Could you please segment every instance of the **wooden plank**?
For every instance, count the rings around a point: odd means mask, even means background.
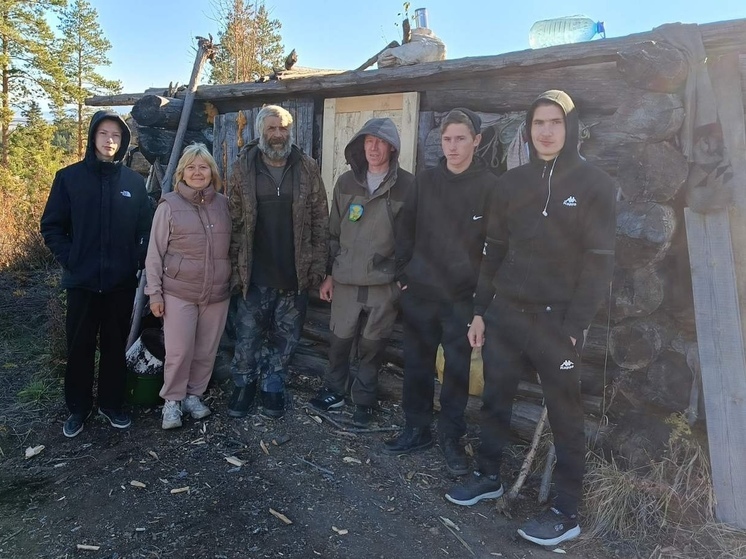
[[[692,275],[694,302],[707,424],[713,483],[716,500],[716,511],[719,521],[746,529],[746,478],[741,474],[746,459],[746,360],[737,289],[728,213],[724,211],[711,214],[698,214],[687,208],[685,214],[688,244]]]
[[[213,123],[213,135],[214,139],[213,144],[213,156],[216,162],[220,177],[224,187],[224,192],[227,192],[227,174],[225,154],[224,135],[224,115],[217,115]]]
[[[324,107],[322,177],[330,201],[337,178],[349,168],[344,155],[344,149],[351,139],[370,118],[388,117],[395,123],[399,131],[401,143],[399,163],[402,168],[414,173],[417,151],[417,135],[419,115],[419,93],[398,93],[392,95],[329,99],[325,100]]]
[[[383,95],[373,95],[358,97],[341,98],[337,100],[336,107],[336,114],[342,113],[359,112],[381,110],[401,110],[403,107],[403,100],[400,94],[385,94]]]
[[[322,177],[327,193],[329,207],[331,208],[331,201],[334,185],[334,175],[335,131],[336,99],[327,99],[324,103],[324,108],[322,136]]]
[[[402,111],[402,120],[399,128],[401,139],[401,148],[399,158],[399,163],[402,168],[412,173],[416,172],[416,162],[419,116],[419,102],[420,94],[411,92],[403,94],[404,105]]]

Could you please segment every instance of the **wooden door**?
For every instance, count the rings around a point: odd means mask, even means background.
[[[344,149],[351,139],[370,118],[390,117],[396,125],[400,134],[401,144],[399,163],[402,168],[414,174],[416,163],[417,137],[418,132],[419,92],[401,93],[327,99],[324,104],[322,154],[322,177],[330,200],[337,178],[349,168],[345,160]]]

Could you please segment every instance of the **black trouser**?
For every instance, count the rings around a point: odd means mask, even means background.
[[[439,437],[448,438],[462,436],[466,430],[464,412],[468,399],[471,351],[467,336],[469,323],[473,315],[473,297],[455,302],[437,302],[420,298],[404,290],[400,300],[403,318],[404,363],[403,406],[407,424],[414,427],[428,427],[432,420],[436,355],[439,343],[443,347],[445,361],[442,387],[440,397],[441,408],[438,425]]]
[[[86,413],[93,408],[93,388],[96,344],[99,337],[98,407],[119,410],[124,406],[126,384],[126,371],[125,348],[129,330],[135,291],[130,289],[106,293],[99,293],[82,289],[67,289],[66,333],[67,337],[67,364],[65,378],[65,400],[71,413]]]
[[[582,491],[585,449],[584,422],[580,388],[580,358],[568,335],[562,331],[563,312],[550,311],[536,312],[521,312],[494,300],[484,317],[486,326],[485,343],[482,354],[484,363],[484,385],[479,466],[485,474],[499,474],[503,449],[509,442],[513,400],[523,372],[536,369],[539,373],[555,445],[557,461],[554,472],[555,506],[566,514],[576,514]]]

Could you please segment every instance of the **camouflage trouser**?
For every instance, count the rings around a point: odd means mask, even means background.
[[[299,292],[250,285],[246,298],[238,297],[234,323],[236,341],[231,369],[234,382],[239,387],[244,386],[256,380],[260,380],[260,390],[267,392],[280,392],[284,390],[288,364],[299,341],[306,312],[308,297],[307,291]]]

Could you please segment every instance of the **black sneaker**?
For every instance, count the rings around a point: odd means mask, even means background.
[[[458,438],[452,437],[440,437],[439,445],[446,463],[446,468],[449,473],[455,476],[461,476],[469,473],[468,461],[464,447],[460,442]]]
[[[78,435],[83,429],[84,423],[90,416],[91,412],[89,411],[86,413],[72,413],[66,420],[63,425],[63,434],[65,437],[72,438]]]
[[[352,423],[357,427],[365,428],[369,427],[372,421],[373,415],[373,408],[370,406],[360,405],[356,405],[355,411],[352,418]]]
[[[525,523],[517,532],[522,538],[542,546],[553,546],[565,541],[573,539],[580,535],[581,530],[578,524],[576,515],[568,516],[557,509],[553,507]]]
[[[254,401],[256,393],[257,383],[258,382],[254,381],[240,387],[235,387],[228,405],[227,415],[230,417],[240,418],[248,415]]]
[[[429,426],[425,427],[413,427],[405,425],[404,430],[395,438],[385,442],[383,451],[387,454],[407,454],[412,452],[429,448],[433,445],[432,435]]]
[[[127,413],[121,410],[103,408],[99,408],[98,413],[107,419],[114,428],[124,429],[130,427],[131,423],[131,419]]]
[[[466,506],[471,506],[484,499],[496,499],[502,496],[504,491],[499,475],[485,475],[478,471],[474,471],[472,476],[468,478],[463,484],[454,487],[445,494],[446,499],[455,504]]]
[[[339,395],[323,387],[313,398],[308,401],[308,404],[312,407],[320,411],[325,412],[331,409],[337,409],[343,407],[345,402],[344,396]]]
[[[282,418],[285,412],[285,395],[284,391],[280,392],[269,392],[261,391],[260,395],[261,399],[261,405],[262,407],[261,414],[272,419],[277,419]]]

